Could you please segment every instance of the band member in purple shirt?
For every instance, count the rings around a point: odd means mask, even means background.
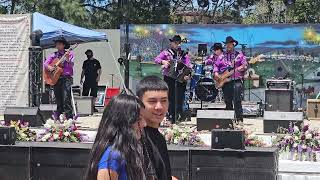
[[[245,72],[247,68],[246,56],[241,52],[236,51],[234,48],[239,43],[230,36],[229,35],[224,43],[226,46],[226,52],[222,53],[224,54],[218,57],[214,63],[214,72],[216,78],[220,78],[220,74],[226,71],[226,70],[233,71],[235,70],[235,73],[230,77],[231,81],[226,83],[222,88],[224,96],[224,100],[226,104],[226,110],[233,110],[233,105],[234,107],[237,121],[242,123],[243,121],[242,99],[243,79]]]
[[[63,64],[63,72],[58,81],[54,86],[54,92],[57,105],[57,111],[54,118],[58,118],[61,114],[64,114],[67,119],[73,118],[72,106],[71,101],[71,87],[73,83],[73,77],[72,79],[73,74],[74,58],[74,54],[71,50],[70,52],[66,54],[66,59],[64,63]],[[52,54],[48,56],[44,64],[44,66],[47,70],[51,71],[55,70],[53,69],[55,68],[49,65],[57,58],[61,58],[66,52],[66,48],[67,50],[70,46],[69,43],[66,41],[64,37],[59,37],[55,40],[54,40],[57,51]]]
[[[178,35],[176,35],[172,38],[168,40],[170,40],[170,48],[163,51],[155,58],[155,63],[163,65],[162,66],[162,73],[164,77],[164,81],[168,84],[169,90],[169,113],[168,118],[173,124],[179,118],[179,114],[181,118],[183,108],[183,104],[186,88],[186,82],[182,83],[181,83],[177,81],[173,78],[169,77],[170,61],[173,61],[178,55],[180,47],[180,45],[182,41],[181,37]],[[189,56],[185,55],[182,59],[183,64],[184,64],[189,67],[192,67]],[[190,77],[191,76],[185,76],[184,79],[189,81]]]
[[[221,43],[213,43],[215,44],[211,47],[211,51],[214,53],[212,55],[208,56],[206,60],[205,61],[205,65],[213,65],[214,67],[214,63],[219,57],[219,59],[223,58],[223,47]]]

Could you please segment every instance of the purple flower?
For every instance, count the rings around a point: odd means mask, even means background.
[[[309,125],[305,125],[302,130],[304,132],[308,131],[309,127]]]
[[[305,140],[306,136],[304,135],[302,135],[301,138],[301,140]]]
[[[307,151],[309,154],[312,150],[310,147],[307,147]]]
[[[297,146],[298,152],[302,152],[302,150],[303,150],[301,145],[300,144]]]

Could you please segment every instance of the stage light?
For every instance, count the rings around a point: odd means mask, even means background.
[[[202,8],[208,7],[209,3],[209,1],[207,0],[197,0],[198,6]]]
[[[284,4],[287,6],[293,5],[295,2],[295,0],[283,0]]]

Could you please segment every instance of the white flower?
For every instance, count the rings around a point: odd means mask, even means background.
[[[293,146],[294,148],[297,147],[297,143],[294,143]]]
[[[45,134],[42,138],[41,140],[43,141],[47,141],[51,136],[51,133],[47,133],[49,134]]]
[[[294,139],[296,140],[300,140],[299,139],[296,135]]]
[[[302,149],[307,149],[307,146],[306,145],[302,145]]]
[[[74,121],[70,119],[63,122],[65,123],[63,124],[65,128],[70,128],[68,127],[72,126],[73,122]]]
[[[311,135],[310,133],[306,135],[306,139],[311,139],[312,137],[312,133]]]
[[[294,132],[299,132],[299,128],[296,126],[294,126]]]
[[[64,136],[68,137],[70,134],[69,132],[64,132]]]
[[[54,134],[53,137],[55,140],[58,139],[59,135],[58,134]]]

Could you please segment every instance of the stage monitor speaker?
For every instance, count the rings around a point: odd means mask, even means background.
[[[16,121],[21,120],[25,122],[28,122],[30,126],[34,127],[37,126],[42,126],[44,122],[39,112],[39,108],[37,107],[6,107],[4,113],[4,119],[6,123],[10,123],[10,121]]]
[[[276,111],[291,112],[293,109],[293,90],[273,89],[271,90],[265,90],[265,97],[266,107],[266,111]]]
[[[40,113],[43,119],[46,120],[52,118],[53,112],[56,111],[57,111],[57,105],[55,104],[40,104],[39,110],[40,108]]]
[[[207,55],[207,44],[198,44],[198,56],[199,56],[203,57]]]
[[[275,70],[275,78],[279,78],[284,79],[288,77],[290,73],[290,71],[286,64],[281,60],[280,60],[276,62],[274,66]]]
[[[212,130],[211,148],[214,149],[223,149],[227,148],[234,149],[245,149],[244,140],[244,131],[238,130],[227,130],[216,129]]]
[[[269,111],[265,111],[264,114],[264,122],[263,120],[264,128],[264,133],[282,133],[278,131],[281,129],[279,128],[283,128],[288,129],[290,125],[290,123],[293,124],[297,125],[299,127],[303,121],[303,112],[281,112]]]
[[[89,96],[74,96],[74,99],[76,107],[77,113],[79,116],[83,116],[92,115],[93,113],[93,97]]]
[[[234,111],[220,110],[198,110],[197,113],[197,129],[198,131],[205,130],[220,129],[228,129],[232,128],[232,121],[234,118]]]
[[[15,127],[0,127],[0,144],[5,145],[11,145],[15,144],[16,138],[16,134]]]

